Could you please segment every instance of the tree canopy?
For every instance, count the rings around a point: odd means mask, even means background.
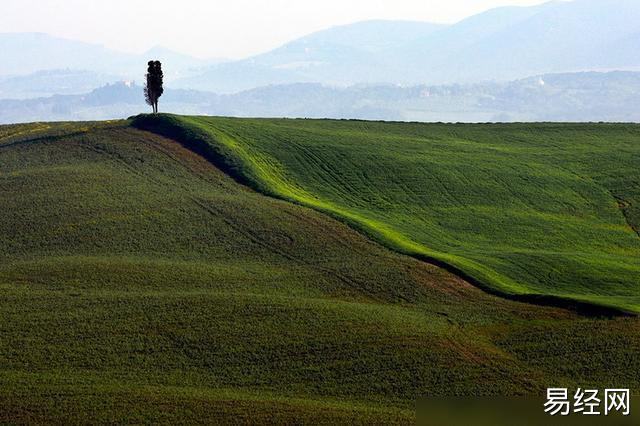
[[[148,62],[148,68],[146,76],[146,81],[144,89],[145,99],[148,105],[152,106],[154,114],[158,112],[158,100],[162,95],[164,90],[163,87],[163,74],[161,62],[156,60],[152,60]]]

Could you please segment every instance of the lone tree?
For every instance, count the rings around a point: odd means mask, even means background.
[[[158,112],[158,100],[162,95],[164,90],[163,87],[163,73],[161,63],[160,61],[148,61],[148,68],[146,76],[146,83],[144,88],[145,100],[148,105],[152,106],[154,114]]]

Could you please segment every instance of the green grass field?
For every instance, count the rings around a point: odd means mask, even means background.
[[[200,117],[164,117],[151,126],[188,128],[194,138],[211,145],[234,166],[231,170],[261,191],[330,213],[391,248],[417,257],[444,263],[479,285],[505,295],[544,297],[558,301],[570,299],[636,312],[640,311],[640,135],[640,125],[557,124],[455,125],[306,120],[246,120]],[[144,117],[137,120],[144,127]]]
[[[556,307],[544,307],[507,300],[482,291],[450,272],[377,244],[352,228],[360,219],[371,236],[396,236],[423,223],[424,230],[414,236],[441,235],[443,243],[462,237],[444,237],[446,225],[455,218],[442,217],[442,225],[425,215],[427,204],[413,206],[409,199],[429,199],[436,192],[415,182],[399,192],[399,182],[409,174],[408,163],[429,158],[416,141],[406,149],[416,151],[390,170],[392,158],[353,143],[383,125],[400,132],[482,132],[483,127],[421,126],[395,124],[188,119],[210,132],[229,138],[221,145],[192,145],[193,139],[180,140],[215,163],[170,139],[131,127],[128,122],[37,124],[0,127],[0,399],[0,423],[292,423],[413,423],[415,400],[426,395],[543,395],[546,387],[627,387],[640,392],[640,320],[634,317],[595,318]],[[623,288],[630,292],[636,242],[620,211],[602,198],[582,203],[605,210],[582,212],[586,224],[612,223],[582,231],[605,233],[598,245],[618,248],[598,257],[590,245],[581,266],[600,268],[575,272],[578,279],[614,271],[618,284],[608,297],[617,303]],[[307,207],[269,197],[236,182],[240,179],[266,190],[303,194],[352,226]],[[499,248],[477,257],[470,248],[455,255],[482,265],[499,278],[516,268],[509,262],[497,263]],[[631,138],[619,150],[618,172],[591,178],[613,187],[638,158]],[[631,223],[638,218],[631,185],[617,190]],[[344,168],[344,179],[328,179],[357,155],[362,155],[362,169]],[[325,140],[328,163],[313,162],[316,140]],[[370,176],[371,187],[362,194],[339,183],[364,181]],[[633,126],[612,129],[612,141],[634,132]],[[543,278],[539,284],[523,280],[519,285],[554,291]],[[598,288],[589,280],[589,288],[604,298],[611,279]],[[553,237],[538,231],[530,249]],[[406,195],[408,212],[402,217],[396,204]],[[380,234],[369,228],[388,216]],[[332,134],[354,134],[341,145]],[[469,245],[498,237],[488,232]],[[451,211],[463,215],[464,208],[452,202]],[[399,148],[406,135],[389,144]],[[569,288],[570,281],[557,283],[560,289]],[[595,236],[580,239],[595,245]],[[577,258],[567,255],[566,268]],[[480,226],[467,215],[468,226]],[[382,191],[386,174],[389,192]],[[188,127],[181,136],[194,136]],[[510,245],[525,239],[519,234]],[[167,131],[160,122],[155,131]],[[427,173],[425,164],[415,169]],[[285,128],[290,136],[280,139]]]

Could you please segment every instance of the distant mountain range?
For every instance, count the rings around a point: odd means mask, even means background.
[[[390,21],[367,21],[349,25],[331,28],[291,42],[270,52],[241,60],[214,65],[200,75],[180,79],[175,82],[177,87],[214,91],[220,93],[230,93],[271,84],[285,84],[305,82],[316,82],[329,85],[349,85],[357,83],[388,82],[396,82],[397,76],[393,71],[403,67],[405,63],[394,63],[388,54],[401,46],[432,35],[447,26],[418,22]]]
[[[426,23],[373,21],[330,29],[292,42],[270,52],[243,60],[215,65],[200,75],[178,79],[174,84],[178,87],[226,93],[271,84],[302,82],[316,82],[331,85],[347,85],[359,83],[440,84],[511,80],[537,74],[594,70],[640,70],[640,0],[575,0],[571,2],[551,2],[531,7],[509,7],[494,9],[449,26],[440,26]]]
[[[313,83],[339,87],[383,83],[404,85],[470,83],[489,81],[507,81],[540,74],[588,71],[640,70],[640,0],[575,0],[570,2],[555,1],[532,7],[506,7],[489,10],[452,25],[399,21],[370,21],[332,28],[295,40],[269,52],[238,61],[201,60],[159,47],[139,55],[116,52],[102,46],[56,38],[41,34],[0,34],[0,98],[25,98],[48,94],[82,93],[91,81],[102,84],[116,79],[142,81],[147,61],[152,58],[163,61],[167,80],[175,88],[226,93],[233,93],[274,84]]]
[[[142,80],[149,59],[158,59],[166,63],[165,74],[168,81],[188,76],[192,73],[202,72],[202,69],[220,61],[219,59],[203,60],[177,53],[159,46],[138,55],[114,51],[99,45],[53,37],[43,33],[0,33],[0,50],[2,57],[0,64],[0,83],[4,81],[5,92],[8,78],[18,78],[18,82],[25,82],[31,78],[35,81],[42,80],[43,76],[52,75],[52,85],[48,92],[57,88],[56,79],[59,73],[66,73],[67,83],[76,83],[80,86],[88,77],[100,80],[102,76],[110,75],[113,82],[113,75],[121,79]],[[5,97],[2,91],[0,91],[0,97]],[[88,76],[94,74],[93,78]]]
[[[269,86],[229,95],[222,95],[198,91],[167,88],[160,104],[162,111],[178,113],[235,116],[366,119],[379,120],[464,122],[515,121],[607,121],[640,122],[640,72],[615,72],[605,73],[579,73],[542,75],[509,82],[492,82],[462,85],[422,85],[407,87],[392,85],[360,85],[344,88],[327,87],[316,83],[303,83]],[[119,83],[106,86],[83,95],[71,95],[25,100],[0,100],[0,123],[64,120],[93,120],[119,118],[147,111],[140,86],[129,83]]]
[[[551,2],[531,7],[506,7],[489,10],[452,25],[402,21],[369,21],[331,28],[300,38],[269,52],[238,61],[202,60],[158,47],[139,55],[117,52],[98,45],[57,38],[37,33],[0,33],[0,123],[42,120],[84,120],[121,117],[147,110],[140,92],[148,59],[162,60],[167,90],[160,103],[164,110],[180,113],[246,116],[350,118],[431,121],[639,121],[640,59],[640,0],[576,0]]]
[[[122,79],[117,74],[98,73],[98,72],[64,69],[62,70],[45,70],[26,75],[16,75],[16,76],[0,78],[0,99],[22,99],[52,96],[58,94],[62,95],[79,94],[86,93],[94,89]],[[142,81],[141,77],[138,81]]]

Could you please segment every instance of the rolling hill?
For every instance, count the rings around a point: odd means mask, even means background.
[[[150,128],[189,129],[194,138],[217,149],[236,174],[261,191],[332,214],[394,249],[423,259],[442,262],[483,287],[503,294],[527,299],[540,297],[587,302],[639,312],[640,240],[637,230],[639,145],[638,125],[588,124],[446,125],[298,120],[248,120],[167,116],[149,124]],[[146,128],[145,119],[137,121]]]
[[[181,422],[252,423],[281,422],[413,424],[415,400],[426,395],[541,395],[547,386],[628,387],[639,392],[640,347],[638,318],[531,305],[489,295],[445,270],[384,248],[342,223],[315,210],[264,195],[237,182],[242,179],[257,187],[303,191],[310,199],[325,200],[372,215],[384,209],[393,220],[391,201],[407,203],[403,221],[388,220],[388,228],[430,224],[422,204],[412,206],[425,179],[406,180],[410,158],[415,171],[444,179],[428,191],[435,200],[448,203],[452,214],[427,228],[442,236],[437,228],[465,215],[461,203],[471,190],[452,200],[437,151],[422,165],[425,128],[443,156],[476,155],[517,158],[534,142],[520,127],[425,126],[355,122],[256,121],[163,117],[154,121],[129,121],[36,124],[0,126],[0,361],[0,423],[102,423]],[[603,172],[580,183],[554,168],[553,186],[533,185],[529,187],[542,202],[552,199],[561,183],[574,182],[562,195],[564,202],[549,207],[566,209],[573,204],[604,209],[577,211],[574,225],[599,225],[593,232],[603,232],[602,244],[621,249],[601,258],[596,269],[575,271],[578,277],[601,274],[614,260],[622,263],[628,230],[602,191],[582,192],[606,184],[622,199],[629,223],[637,223],[637,195],[626,191],[638,185],[621,185],[625,168],[636,164],[635,145],[625,142],[636,128],[611,125],[609,144],[616,144],[618,177]],[[597,135],[598,127],[541,127],[559,138],[554,154],[562,153],[563,138],[581,141],[586,130]],[[247,150],[243,160],[261,162],[260,177],[269,176],[271,181],[246,180],[255,177],[235,155],[239,146]],[[523,199],[498,191],[519,211],[528,212]],[[307,162],[321,157],[325,142],[335,154],[329,161]],[[575,149],[576,167],[591,142],[589,138]],[[167,122],[180,127],[173,140],[163,136]],[[547,182],[542,164],[529,164],[542,184]],[[397,158],[382,157],[375,143],[385,143]],[[546,238],[542,229],[532,230],[522,238]],[[356,155],[361,158],[360,168],[343,168]],[[388,192],[376,184],[381,173],[386,173]],[[354,192],[339,182],[370,185]],[[480,226],[493,224],[478,206]],[[486,265],[496,268],[491,259],[499,251],[485,252]],[[507,139],[515,144],[510,153],[500,141]],[[598,222],[596,213],[606,214],[611,223]],[[217,138],[194,139],[203,130]],[[554,214],[536,216],[541,225]],[[492,163],[488,162],[483,176],[491,174]],[[287,158],[276,147],[287,145]],[[298,161],[307,168],[299,177]],[[482,243],[467,241],[471,249]],[[370,138],[372,128],[380,137]]]

